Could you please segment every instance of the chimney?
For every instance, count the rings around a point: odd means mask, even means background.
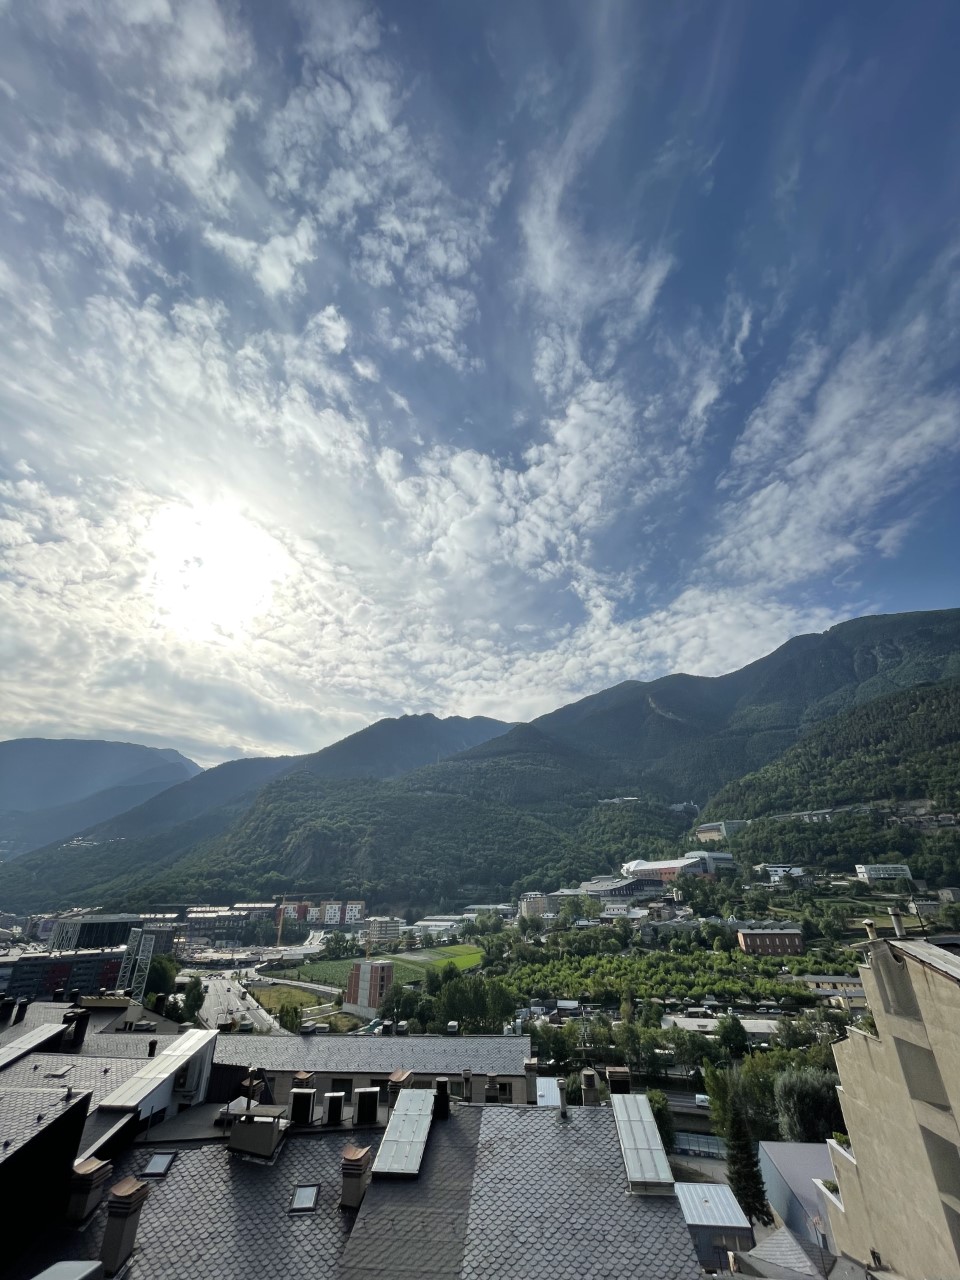
[[[436,1120],[448,1120],[450,1112],[449,1077],[439,1076],[435,1080],[436,1090],[433,1115]]]
[[[903,938],[907,935],[903,924],[901,915],[898,909],[894,906],[889,912],[895,935],[898,938]]]
[[[156,1016],[160,1017],[164,1016],[167,999],[167,995],[163,993],[158,993],[155,998],[153,1012]]]
[[[342,1175],[340,1208],[359,1209],[371,1177],[371,1148],[348,1145],[343,1149],[341,1167]]]
[[[484,1093],[484,1104],[499,1103],[499,1085],[497,1076],[489,1074],[486,1077]]]
[[[148,1058],[155,1058],[158,1046],[158,1039],[151,1039],[148,1043]]]
[[[80,1006],[80,993],[79,989],[73,989],[70,993],[70,1000],[72,1005],[76,1007]]]
[[[560,1115],[561,1119],[568,1119],[567,1098],[567,1082],[565,1078],[560,1077],[557,1082],[560,1101]]]
[[[74,1050],[79,1050],[83,1044],[87,1030],[90,1017],[90,1011],[86,1009],[79,1009],[73,1021],[73,1028],[71,1046]]]
[[[92,1158],[75,1163],[71,1183],[67,1217],[71,1222],[83,1222],[101,1202],[104,1192],[106,1183],[113,1174],[113,1166],[108,1162]]]
[[[16,1002],[13,997],[7,996],[0,1003],[0,1025],[9,1022],[15,1006]]]
[[[472,1103],[472,1070],[468,1068],[462,1071],[462,1100],[466,1103]]]
[[[142,1208],[150,1189],[148,1184],[133,1177],[126,1177],[111,1188],[107,1204],[107,1221],[100,1254],[106,1277],[117,1275],[133,1252]]]
[[[592,1069],[586,1068],[581,1071],[582,1106],[597,1107],[600,1103],[598,1079],[596,1074]]]
[[[64,1002],[65,991],[63,987],[56,989],[53,994],[53,1002],[60,1003]]]
[[[526,1093],[526,1102],[530,1105],[537,1105],[537,1059],[525,1060],[524,1066]]]
[[[13,1023],[18,1024],[22,1022],[26,1014],[29,1002],[26,998],[22,998],[17,1003],[13,1018]]]
[[[867,936],[869,940],[874,941],[878,939],[878,934],[873,919],[864,919],[862,923],[866,930]]]

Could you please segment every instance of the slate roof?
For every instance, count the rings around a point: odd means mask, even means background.
[[[0,1071],[0,1093],[5,1095],[8,1091],[34,1088],[55,1089],[62,1093],[68,1086],[75,1092],[89,1090],[92,1094],[91,1109],[99,1104],[100,1100],[137,1072],[142,1065],[141,1060],[92,1057],[77,1054],[35,1053]],[[63,1077],[53,1077],[52,1073],[65,1067],[71,1068]]]
[[[75,1093],[67,1100],[65,1088],[26,1088],[0,1091],[0,1163],[23,1147],[24,1143],[48,1127],[73,1107],[79,1107],[86,1111],[89,1100],[89,1095]]]
[[[843,1257],[839,1258],[811,1243],[802,1240],[785,1227],[780,1227],[749,1252],[736,1254],[742,1274],[772,1280],[826,1280],[868,1280],[868,1271],[854,1260]]]
[[[339,1258],[356,1214],[339,1209],[342,1150],[356,1141],[355,1134],[289,1139],[272,1166],[231,1158],[224,1144],[180,1149],[167,1177],[150,1181],[150,1193],[142,1211],[130,1280],[169,1280],[173,1277],[197,1277],[201,1280],[325,1280],[337,1276]],[[91,1226],[83,1231],[64,1231],[40,1244],[8,1274],[8,1280],[28,1280],[53,1262],[66,1258],[83,1259],[98,1258],[105,1225],[105,1205],[101,1205]],[[320,1192],[315,1212],[291,1215],[288,1211],[293,1188],[299,1183],[320,1183]],[[137,1148],[114,1162],[113,1182],[140,1174],[155,1150]],[[363,1144],[378,1147],[380,1132],[364,1133]]]
[[[80,1055],[87,1056],[133,1058],[143,1061],[149,1057],[148,1045],[150,1041],[156,1039],[158,1043],[157,1054],[161,1054],[167,1048],[179,1039],[180,1035],[160,1035],[154,1036],[143,1033],[104,1032],[93,1036],[89,1032],[80,1050]]]
[[[69,1003],[55,1002],[34,1001],[28,1005],[23,1020],[15,1025],[12,1020],[0,1027],[0,1046],[18,1038],[28,1031],[43,1025],[62,1023],[63,1017],[72,1007]],[[116,1019],[117,1009],[91,1010],[87,1033],[88,1037]]]
[[[215,1052],[215,1062],[274,1071],[294,1071],[303,1069],[324,1074],[341,1072],[388,1075],[399,1068],[425,1074],[460,1074],[463,1069],[470,1069],[476,1074],[494,1074],[504,1076],[524,1076],[524,1060],[532,1056],[529,1036],[432,1036],[386,1037],[331,1035],[310,1037],[238,1036],[219,1036]]]
[[[701,1274],[696,1254],[678,1202],[673,1196],[628,1195],[614,1116],[609,1108],[572,1108],[565,1122],[554,1109],[454,1105],[449,1121],[434,1120],[418,1180],[373,1180],[343,1256],[339,1280],[376,1280],[388,1274],[402,1280],[421,1277],[432,1280],[538,1280],[547,1274],[554,1280],[693,1280]]]

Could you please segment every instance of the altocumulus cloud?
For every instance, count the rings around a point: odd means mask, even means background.
[[[208,0],[53,0],[0,7],[0,591],[5,735],[121,736],[179,746],[207,763],[240,752],[312,750],[383,715],[411,711],[527,717],[624,678],[730,670],[794,635],[868,609],[947,604],[936,568],[960,439],[956,362],[960,301],[960,248],[947,238],[959,96],[945,52],[956,45],[957,15],[945,4],[905,43],[897,15],[780,7],[744,24],[711,8],[680,16],[623,5],[497,5],[221,4]],[[939,85],[951,120],[933,119],[919,80]]]

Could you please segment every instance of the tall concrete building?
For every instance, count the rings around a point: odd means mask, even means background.
[[[872,938],[860,973],[877,1028],[876,1036],[854,1029],[834,1049],[841,1084],[839,1095],[852,1150],[829,1141],[838,1192],[823,1191],[837,1250],[871,1267],[888,1269],[909,1280],[937,1280],[960,1275],[960,959],[930,943],[899,938],[888,941]]]

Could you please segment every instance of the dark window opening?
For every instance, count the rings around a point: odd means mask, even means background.
[[[319,1191],[319,1184],[300,1184],[295,1187],[292,1195],[289,1209],[289,1213],[302,1213],[313,1212],[316,1208]]]

